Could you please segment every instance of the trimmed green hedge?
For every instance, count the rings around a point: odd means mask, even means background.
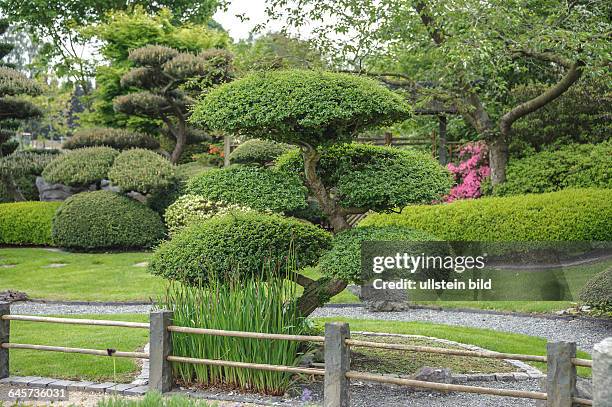
[[[14,198],[9,195],[6,183],[13,181],[26,200],[31,201],[37,201],[39,198],[39,192],[35,184],[36,176],[40,175],[46,166],[57,156],[58,152],[54,150],[50,150],[49,152],[32,150],[34,151],[17,151],[8,156],[0,158],[0,202],[13,202]]]
[[[15,245],[52,245],[52,221],[55,214],[61,203],[59,202],[20,202],[0,204],[0,244]]]
[[[123,150],[133,148],[141,148],[154,150],[159,148],[160,144],[156,139],[149,135],[124,129],[106,128],[92,128],[88,129],[82,129],[78,131],[68,140],[63,145],[63,149],[74,149],[86,147],[101,146],[106,146],[114,148],[118,150]]]
[[[569,145],[555,151],[545,151],[520,159],[510,161],[507,171],[507,181],[495,188],[494,194],[499,196],[535,193],[551,192],[568,188],[612,188],[612,140],[596,145],[589,144],[581,145]]]
[[[422,231],[397,226],[375,227],[370,226],[353,228],[342,232],[334,237],[332,249],[324,254],[319,263],[319,268],[324,275],[340,279],[346,281],[359,283],[361,278],[361,243],[365,241],[433,241],[438,240],[430,234]]]
[[[360,226],[402,226],[426,231],[444,240],[470,241],[612,241],[612,190],[584,189],[568,189],[558,192],[507,197],[496,197],[457,201],[447,204],[407,207],[399,214],[374,214],[361,221]]]
[[[213,201],[220,201],[249,207],[258,210],[269,210],[275,212],[288,212],[307,207],[307,191],[297,175],[259,167],[237,165],[224,169],[213,169],[190,179],[187,184],[187,193],[198,195]]]
[[[144,149],[130,149],[119,154],[115,160],[113,165],[108,173],[108,177],[113,184],[119,186],[122,191],[137,191],[144,194],[167,190],[176,183],[175,167],[166,159],[160,155],[152,151]]]
[[[116,193],[103,191],[86,192],[74,195],[67,199],[58,210],[53,222],[52,234],[55,245],[76,250],[126,249],[139,248],[148,248],[158,243],[165,235],[164,226],[159,215],[148,207],[136,201]]]
[[[335,144],[326,148],[321,148],[321,156],[318,166],[318,172],[326,188],[332,188],[341,206],[351,208],[364,208],[363,212],[369,209],[377,211],[385,211],[410,204],[427,204],[440,199],[450,191],[452,183],[450,173],[427,154],[413,150],[401,150],[396,148],[354,143]],[[304,166],[302,154],[299,150],[291,150],[276,160],[276,169],[289,174],[298,174],[304,179]]]
[[[278,157],[292,149],[297,149],[297,147],[283,143],[279,143],[269,140],[252,139],[246,141],[238,146],[230,155],[229,157],[232,163],[243,164],[253,164],[264,165],[272,162]]]
[[[588,281],[579,294],[580,301],[600,311],[612,313],[612,268],[609,268],[597,274]]]
[[[48,182],[53,183],[58,183],[74,187],[86,187],[107,178],[107,174],[119,152],[109,147],[88,147],[70,151],[57,157],[47,165],[42,174],[43,178]]]
[[[235,212],[230,214],[215,216],[207,220],[195,223],[179,232],[169,241],[162,243],[153,255],[149,267],[151,273],[170,279],[192,283],[206,283],[209,275],[214,275],[222,279],[231,275],[254,276],[266,271],[282,272],[287,265],[287,257],[293,254],[296,267],[300,268],[316,264],[323,252],[331,246],[331,234],[309,223],[273,214],[263,214],[255,212]]]

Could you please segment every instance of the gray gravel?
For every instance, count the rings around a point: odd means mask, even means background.
[[[420,321],[479,328],[483,328],[542,337],[550,341],[571,341],[576,342],[579,348],[588,352],[592,350],[593,345],[612,335],[612,321],[589,319],[557,319],[533,316],[503,315],[473,312],[462,312],[446,310],[415,309],[403,312],[368,312],[364,307],[343,307],[339,308],[325,307],[316,310],[312,317],[345,317],[361,319],[370,319],[394,321]]]
[[[403,312],[369,312],[365,308],[357,306],[344,306],[342,307],[325,307],[317,309],[312,316],[317,317],[345,317],[361,319],[370,319],[394,321],[418,321],[479,328],[486,328],[500,331],[518,333],[541,337],[551,341],[571,341],[576,342],[579,348],[588,352],[592,350],[593,345],[612,335],[612,321],[579,318],[571,319],[550,318],[533,316],[498,314],[445,310],[415,309]],[[148,313],[152,308],[151,304],[139,305],[121,305],[38,303],[34,302],[21,302],[12,304],[11,311],[17,314],[109,314],[132,313]]]

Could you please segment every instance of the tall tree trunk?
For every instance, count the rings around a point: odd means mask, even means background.
[[[327,277],[323,277],[306,286],[302,295],[298,300],[297,306],[299,314],[304,317],[308,316],[318,308],[323,305],[336,295],[346,288],[348,282]]]
[[[491,184],[494,186],[498,185],[506,181],[506,168],[508,160],[508,146],[506,138],[501,134],[488,140],[489,158],[489,163],[491,170]]]

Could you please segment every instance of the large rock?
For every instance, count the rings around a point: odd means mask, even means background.
[[[404,311],[409,309],[408,296],[407,290],[399,289],[374,289],[371,285],[366,283],[360,287],[359,293],[359,297],[369,311],[374,312],[391,312]]]
[[[89,190],[92,188],[75,188],[71,187],[61,184],[53,184],[46,182],[40,175],[36,179],[36,185],[38,189],[39,193],[39,197],[40,201],[63,201],[72,195]],[[93,187],[95,188],[95,184]]]

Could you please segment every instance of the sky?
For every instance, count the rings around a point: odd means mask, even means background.
[[[213,18],[223,26],[234,40],[247,39],[254,26],[261,23],[265,23],[267,18],[265,10],[266,4],[266,0],[231,0],[229,5],[227,11],[218,11]],[[274,23],[265,31],[274,31],[281,28],[280,23]],[[248,21],[243,21],[235,15],[242,15],[248,18]]]

